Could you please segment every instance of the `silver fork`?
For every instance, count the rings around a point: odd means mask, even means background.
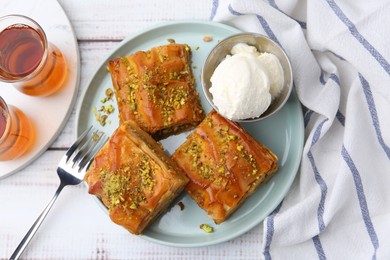
[[[108,138],[103,132],[99,132],[91,127],[84,132],[68,150],[61,160],[57,169],[57,173],[60,179],[60,184],[52,199],[51,200],[32,226],[13,253],[10,258],[10,260],[18,259],[21,255],[45,218],[63,188],[68,185],[76,185],[81,183],[88,168],[97,152],[108,139]]]

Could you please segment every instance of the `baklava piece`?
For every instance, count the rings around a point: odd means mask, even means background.
[[[185,175],[165,154],[157,142],[141,129],[133,121],[127,121],[121,125],[112,135],[109,140],[98,153],[86,174],[84,179],[89,184],[89,193],[98,196],[107,208],[112,221],[124,227],[134,234],[140,234],[148,225],[155,218],[168,207],[173,200],[184,188],[188,182],[188,178]]]
[[[277,171],[278,165],[278,160],[275,154],[257,141],[238,124],[224,118],[214,111],[212,111],[177,150],[173,153],[172,158],[185,173],[190,180],[186,187],[186,190],[199,206],[204,209],[217,225],[227,219],[245,200],[250,195],[254,192],[257,187],[268,180]]]
[[[194,85],[195,81],[193,75],[190,64],[191,54],[191,50],[189,46],[185,44],[177,44],[173,43],[163,46],[155,47],[147,51],[138,51],[131,55],[114,59],[109,61],[108,68],[111,75],[112,81],[115,91],[119,112],[119,118],[121,123],[130,120],[134,121],[145,131],[157,140],[191,129],[200,123],[205,116],[200,103],[199,96]]]

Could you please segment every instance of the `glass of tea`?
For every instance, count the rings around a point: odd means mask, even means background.
[[[39,24],[30,18],[22,15],[8,15],[0,18],[0,80],[8,83],[12,83],[19,91],[26,94],[36,96],[48,96],[58,91],[64,84],[67,78],[67,64],[65,58],[59,49],[53,44],[47,41],[45,33]]]
[[[34,141],[35,137],[34,129],[31,122],[27,117],[21,110],[16,107],[11,105],[7,105],[3,98],[0,95],[0,161],[5,161],[15,159],[19,157],[25,153],[31,146]]]

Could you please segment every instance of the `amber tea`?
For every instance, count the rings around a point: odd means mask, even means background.
[[[0,80],[7,82],[12,83],[22,92],[29,95],[37,95],[44,96],[52,94],[62,87],[67,77],[67,66],[65,58],[57,47],[52,44],[47,42],[45,33],[39,25],[28,17],[16,15],[1,17],[0,19]]]
[[[22,111],[16,107],[11,105],[7,105],[4,100],[0,96],[0,161],[3,161],[15,159],[19,157],[28,151],[34,141],[34,130],[30,121]]]
[[[29,75],[37,68],[41,61],[44,53],[44,43],[42,38],[39,33],[28,25],[16,24],[7,28],[0,33],[0,48],[1,52],[0,59],[0,71],[1,77],[12,79],[21,79]]]

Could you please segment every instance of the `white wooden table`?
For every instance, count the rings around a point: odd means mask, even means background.
[[[112,223],[87,192],[85,185],[66,187],[23,255],[21,259],[259,259],[261,255],[262,225],[256,227],[249,232],[231,241],[213,246],[198,248],[174,248],[151,243],[131,234],[122,228]],[[81,78],[78,98],[86,87],[90,78],[99,64],[109,51],[117,46],[121,40],[143,28],[165,21],[188,19],[209,20],[213,0],[184,0],[180,1],[172,0],[118,0],[114,1],[94,0],[58,0],[70,19],[77,36],[81,58]],[[53,195],[59,182],[56,172],[57,163],[75,139],[75,108],[72,114],[61,134],[45,153],[25,169],[0,181],[0,259],[7,259]],[[76,99],[79,106],[80,99]]]

